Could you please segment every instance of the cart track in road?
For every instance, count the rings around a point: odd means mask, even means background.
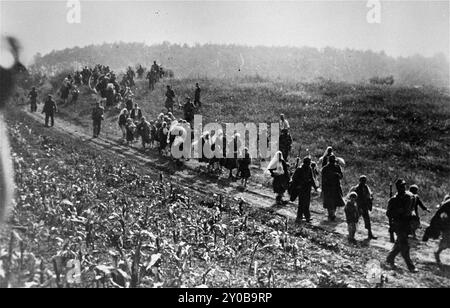
[[[124,159],[132,159],[138,162],[146,168],[159,172],[164,172],[169,174],[172,182],[180,186],[201,194],[212,196],[213,194],[222,195],[229,199],[238,198],[243,198],[248,206],[269,211],[293,221],[296,216],[296,205],[290,203],[282,207],[275,206],[275,200],[272,192],[261,184],[249,184],[247,191],[241,191],[237,183],[210,177],[195,169],[199,166],[191,162],[181,169],[177,169],[169,158],[160,156],[156,153],[146,153],[122,144],[110,138],[92,138],[86,133],[86,129],[73,124],[64,119],[57,118],[55,122],[55,129],[81,142],[88,143],[95,148],[112,153]],[[326,221],[326,214],[321,205],[317,195],[312,202],[311,210],[313,214],[313,223],[307,228],[318,229],[340,236],[345,239],[347,235],[347,225],[343,219],[338,219],[334,224]],[[422,265],[428,269],[434,261],[434,253],[437,243],[433,241],[426,243],[412,241],[412,256],[415,261],[419,261],[419,270]],[[387,223],[375,220],[372,225],[374,233],[379,239],[371,241],[370,246],[385,253],[392,248],[387,231],[388,227]],[[44,119],[43,115],[24,110],[30,117],[39,122],[43,123]],[[442,256],[442,261],[446,264],[450,264],[450,251],[446,250]],[[366,232],[361,223],[357,235],[358,239],[366,238]],[[367,246],[366,240],[362,245]]]

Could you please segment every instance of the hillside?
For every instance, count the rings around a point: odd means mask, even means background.
[[[446,192],[450,191],[448,179],[450,175],[450,106],[450,94],[431,88],[381,87],[367,85],[327,82],[305,83],[283,83],[260,79],[247,78],[238,81],[217,79],[192,80],[188,79],[167,80],[173,87],[177,95],[182,98],[187,94],[192,96],[195,82],[200,82],[203,92],[203,107],[201,113],[204,123],[215,122],[242,122],[269,123],[276,122],[280,113],[285,113],[291,123],[294,142],[292,156],[311,154],[315,160],[320,158],[327,146],[332,145],[338,154],[346,160],[344,184],[345,190],[356,183],[359,175],[366,174],[375,193],[378,206],[385,207],[389,194],[389,185],[398,177],[403,177],[410,183],[415,183],[421,187],[421,193],[426,203],[433,206],[439,203]],[[78,105],[61,106],[60,115],[83,128],[86,132],[91,133],[90,111],[95,100],[88,89],[83,88]],[[164,110],[164,99],[165,84],[160,83],[153,92],[149,93],[145,81],[137,81],[136,100],[150,120]],[[117,124],[118,110],[113,109],[107,112],[103,135],[116,141],[120,136]],[[255,173],[252,180],[268,185],[267,179]],[[175,110],[176,117],[182,117],[181,110]]]
[[[173,70],[178,78],[242,78],[248,76],[258,76],[300,82],[313,81],[320,78],[352,83],[366,81],[373,77],[393,76],[397,84],[413,86],[418,85],[433,85],[439,87],[449,87],[449,63],[445,55],[437,55],[431,58],[419,56],[404,58],[394,58],[382,53],[375,53],[370,51],[348,50],[340,50],[333,48],[318,49],[306,47],[302,48],[286,47],[250,47],[234,45],[199,45],[191,46],[166,43],[159,45],[148,46],[140,43],[113,43],[115,44],[91,45],[82,48],[78,47],[52,52],[46,55],[36,55],[32,68],[49,72],[55,72],[70,68],[78,68],[83,65],[94,65],[98,63],[107,63],[114,69],[118,70],[141,63],[148,68],[155,59],[165,67]]]

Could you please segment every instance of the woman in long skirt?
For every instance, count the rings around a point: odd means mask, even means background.
[[[283,201],[283,195],[287,190],[289,186],[289,179],[290,181],[288,166],[284,159],[281,151],[278,151],[272,159],[267,168],[266,173],[270,174],[273,178],[273,189],[276,196],[276,200],[277,204],[281,205],[287,203]]]

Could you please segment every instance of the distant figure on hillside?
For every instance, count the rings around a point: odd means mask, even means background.
[[[127,109],[125,107],[121,112],[119,116],[118,124],[121,130],[122,134],[122,140],[125,141],[126,139],[126,129],[127,121],[129,114]]]
[[[359,213],[364,218],[365,227],[368,232],[368,240],[375,240],[378,238],[373,235],[371,225],[370,213],[373,208],[373,196],[371,191],[367,183],[367,176],[362,175],[359,180],[359,184],[355,186],[350,189],[351,192],[355,192],[357,195],[356,203],[357,203]]]
[[[406,182],[400,178],[396,183],[396,187],[398,192],[394,197],[389,200],[388,206],[386,214],[390,221],[392,221],[392,228],[397,236],[397,239],[392,250],[388,256],[386,262],[393,268],[395,268],[395,259],[399,253],[401,254],[405,261],[409,270],[415,274],[417,270],[412,261],[410,255],[410,248],[408,240],[408,236],[411,232],[411,221],[413,209],[414,196],[408,192],[406,192]]]
[[[57,111],[57,107],[56,103],[53,99],[53,97],[52,95],[48,95],[47,100],[45,101],[42,113],[45,113],[45,127],[49,127],[49,119],[51,123],[51,127],[55,126],[54,125],[54,116]]]
[[[414,239],[417,239],[416,232],[418,227],[419,229],[421,225],[419,210],[419,208],[424,211],[430,213],[430,210],[425,206],[421,200],[420,196],[418,195],[419,191],[419,187],[418,186],[414,184],[415,185],[411,185],[409,190],[412,195],[413,193],[414,199],[414,207],[413,205],[414,220],[413,227],[416,227],[412,229],[412,235]]]
[[[337,208],[345,206],[343,199],[343,195],[340,181],[343,177],[342,171],[340,167],[336,162],[336,157],[332,154],[328,159],[328,163],[322,170],[322,181],[323,203],[324,208],[328,210],[328,217],[329,221],[336,221],[336,212]]]
[[[272,159],[269,164],[265,172],[268,173],[273,177],[273,189],[276,196],[276,203],[279,205],[283,205],[287,203],[283,201],[283,196],[287,189],[288,189],[290,177],[289,176],[288,166],[286,162],[283,158],[283,155],[281,151],[278,151]]]
[[[283,130],[288,130],[290,129],[290,125],[287,119],[285,119],[285,115],[284,114],[280,114],[279,128],[281,132]]]
[[[199,83],[196,83],[195,87],[196,86],[194,99],[194,103],[197,108],[201,108],[201,89],[199,85]]]
[[[175,93],[172,89],[171,86],[167,85],[167,90],[165,95],[166,97],[165,106],[168,111],[173,113],[174,101],[175,97]]]
[[[130,118],[134,120],[133,121],[137,122],[141,121],[141,120],[143,116],[142,110],[139,107],[137,103],[135,103],[134,107],[131,111],[130,116]]]
[[[138,78],[141,79],[142,79],[144,74],[145,70],[142,65],[139,65],[136,71],[137,73]]]
[[[32,113],[37,111],[37,98],[38,94],[37,91],[35,87],[32,87],[32,89],[29,93],[28,96],[30,99],[30,108]]]
[[[101,124],[104,119],[104,108],[105,107],[101,106],[100,102],[96,102],[96,106],[94,107],[92,111],[93,129],[93,138],[97,138],[99,136],[101,129]]]
[[[279,148],[280,150],[283,154],[283,158],[286,162],[288,159],[289,153],[291,152],[292,146],[293,141],[291,136],[288,130],[286,129],[282,129],[281,132],[279,139]]]
[[[443,251],[450,248],[450,195],[447,195],[436,213],[431,220],[430,225],[426,230],[423,239],[426,243],[430,239],[437,239],[442,236],[438,249],[435,253],[435,258],[437,263],[441,264],[440,256]]]
[[[300,225],[304,217],[307,223],[311,222],[310,206],[311,200],[311,188],[313,188],[317,191],[318,190],[311,166],[311,159],[309,156],[304,158],[302,166],[296,169],[293,176],[290,191],[291,197],[291,201],[295,201],[298,195],[299,200],[298,207],[296,223]]]

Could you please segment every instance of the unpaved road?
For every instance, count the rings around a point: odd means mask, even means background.
[[[73,124],[57,117],[56,119],[55,128],[81,142],[88,143],[98,149],[111,152],[122,158],[131,158],[138,161],[154,170],[169,173],[173,182],[179,185],[208,195],[221,194],[229,198],[243,198],[249,206],[269,210],[276,214],[286,217],[291,220],[295,220],[296,214],[296,205],[292,203],[282,207],[275,206],[275,201],[273,192],[261,184],[250,183],[246,191],[242,191],[237,183],[220,178],[218,179],[199,172],[199,164],[195,162],[188,162],[182,169],[175,169],[169,158],[163,158],[153,151],[144,153],[137,149],[126,146],[109,136],[93,139],[85,128]],[[343,237],[347,237],[347,227],[342,211],[337,215],[341,217],[334,223],[327,222],[326,214],[321,205],[319,196],[314,196],[311,207],[313,218],[311,229],[317,228]],[[387,253],[392,248],[387,231],[388,227],[387,222],[380,219],[373,222],[373,230],[378,239],[370,242],[363,241],[367,235],[362,223],[360,223],[357,238],[360,242],[360,247],[369,245]],[[437,242],[433,241],[426,243],[419,241],[412,241],[412,257],[417,263],[419,269],[432,270]],[[29,113],[28,110],[24,110],[29,116],[42,123],[44,119],[43,115],[36,113]],[[450,250],[443,252],[442,259],[443,263],[450,265]],[[399,266],[404,267],[403,261],[398,260]],[[253,173],[263,171],[254,169]],[[377,213],[383,209],[375,209]]]

